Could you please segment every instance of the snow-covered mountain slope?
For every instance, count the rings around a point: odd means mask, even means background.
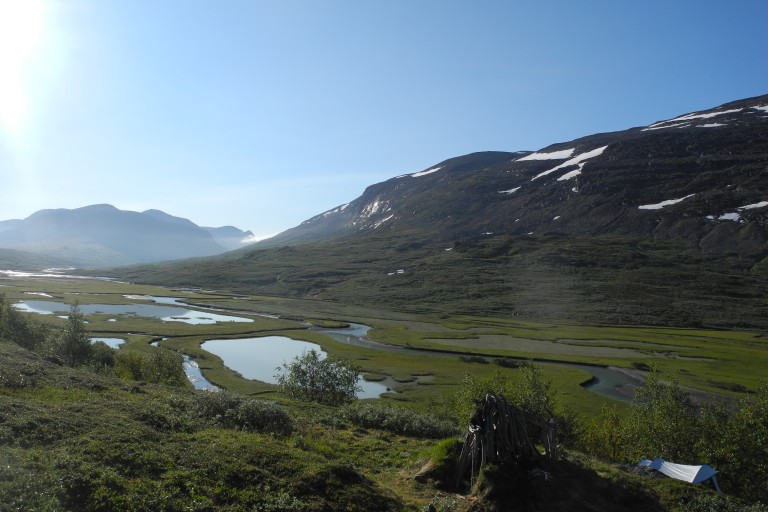
[[[403,175],[368,187],[359,198],[316,216],[291,229],[256,245],[264,247],[328,240],[358,234],[392,231],[431,241],[458,241],[503,234],[514,235],[557,233],[576,235],[628,235],[651,236],[657,239],[682,239],[696,244],[705,256],[736,255],[760,260],[768,253],[768,95],[738,101],[619,132],[596,134],[542,148],[534,152],[483,152],[450,159],[422,171]]]

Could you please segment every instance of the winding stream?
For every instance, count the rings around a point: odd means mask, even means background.
[[[275,384],[274,374],[277,367],[309,349],[307,345],[325,355],[320,346],[289,338],[273,336],[238,340],[209,340],[203,344],[207,350],[220,356],[227,366],[248,378]],[[84,314],[107,314],[158,318],[164,321],[175,321],[193,324],[211,324],[221,322],[252,322],[252,319],[210,312],[215,308],[191,306],[174,297],[135,296],[125,295],[128,299],[149,300],[156,304],[84,304],[79,307]],[[642,379],[628,371],[612,367],[538,359],[539,363],[563,365],[584,371],[593,377],[581,385],[590,391],[617,400],[628,402],[632,400],[634,388],[642,384]],[[435,349],[420,349],[384,344],[371,340],[366,336],[371,327],[351,322],[347,328],[326,328],[310,327],[312,331],[325,334],[342,343],[375,350],[421,356],[430,355],[444,357],[456,357],[474,354]],[[69,311],[69,305],[54,301],[30,300],[12,305],[20,311],[41,314],[51,314]],[[184,365],[185,373],[197,389],[217,389],[204,378],[194,360],[185,355]],[[360,380],[363,390],[358,396],[362,398],[377,397],[390,390],[384,383]],[[105,340],[109,345],[114,346],[125,340]],[[270,338],[280,338],[279,342],[265,341]],[[187,307],[193,307],[207,311],[192,310]],[[232,313],[225,310],[215,310],[224,313]],[[226,355],[217,351],[228,351]]]
[[[584,371],[592,375],[592,379],[582,384],[585,389],[600,395],[624,402],[631,402],[634,394],[634,387],[641,385],[643,381],[639,378],[629,374],[618,368],[576,363],[545,360],[538,360],[539,363],[563,365]],[[433,355],[447,357],[458,357],[462,355],[470,355],[459,352],[444,351],[431,349],[416,349],[385,344],[373,341],[366,337],[370,327],[360,324],[350,323],[350,328],[334,329],[312,328],[313,331],[323,333],[342,343],[376,350],[422,356],[427,355]]]

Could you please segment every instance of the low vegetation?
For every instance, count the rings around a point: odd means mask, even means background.
[[[255,288],[264,295],[328,300],[336,303],[389,309],[427,315],[517,317],[543,322],[556,321],[584,324],[614,324],[724,328],[768,328],[768,309],[763,299],[768,283],[768,272],[748,259],[731,256],[705,258],[694,245],[681,241],[625,236],[570,236],[554,233],[531,236],[477,236],[451,243],[431,242],[413,243],[413,232],[367,234],[328,242],[261,249],[243,249],[216,258],[128,267],[110,272],[119,279],[170,286],[193,286],[251,294]],[[676,297],[672,302],[658,297]]]
[[[674,382],[667,383],[660,381],[656,372],[651,372],[644,386],[638,390],[636,401],[627,413],[619,414],[615,408],[607,407],[601,416],[593,420],[582,436],[579,444],[586,453],[622,463],[635,463],[641,459],[661,457],[674,462],[693,465],[706,463],[720,470],[718,479],[724,491],[748,500],[768,504],[768,381],[764,381],[755,394],[741,400],[736,404],[695,404],[689,394]]]
[[[120,351],[89,342],[87,327],[109,324],[101,319],[87,325],[75,306],[66,320],[38,322],[1,302],[0,313],[0,478],[0,511],[21,510],[416,510],[635,510],[639,508],[689,512],[716,510],[756,512],[765,510],[768,450],[768,384],[749,381],[748,393],[735,392],[736,400],[703,406],[667,375],[639,360],[635,366],[652,372],[634,404],[609,406],[594,418],[585,413],[588,402],[541,365],[490,351],[430,359],[431,378],[408,393],[387,394],[388,400],[362,401],[353,398],[361,363],[386,375],[424,375],[423,359],[324,343],[343,356],[324,359],[306,354],[282,367],[283,375],[300,393],[265,391],[264,387],[212,393],[193,391],[180,369],[179,354],[162,346],[196,348],[203,337],[186,335],[187,326],[172,326],[184,334],[153,348],[148,343],[158,336],[131,335]],[[554,423],[560,461],[539,461],[534,468],[494,464],[483,469],[472,489],[455,488],[455,468],[461,445],[457,434],[466,427],[479,399],[490,391],[505,397],[521,410]],[[708,463],[721,471],[720,482],[726,494],[716,495],[702,487],[633,473],[638,458],[659,456],[681,463]],[[542,329],[542,336],[556,336],[564,327],[553,323],[551,331],[534,324],[454,317],[442,324],[442,335],[486,329]],[[433,340],[424,323],[410,322],[401,343]],[[313,382],[345,383],[329,405]],[[736,335],[733,344],[762,351],[761,339]],[[269,320],[262,324],[273,331],[292,324],[286,320]],[[597,332],[586,327],[569,333],[574,339]],[[461,369],[471,372],[451,380],[441,376]],[[645,330],[633,331],[638,343],[645,343]],[[199,351],[201,367],[215,360]],[[320,334],[302,331],[301,335],[318,342]],[[682,332],[673,334],[682,346],[687,339]],[[243,379],[227,377],[236,390]],[[231,325],[221,328],[238,335]]]
[[[350,363],[330,358],[322,358],[320,353],[315,350],[310,350],[290,361],[283,364],[277,375],[278,384],[281,392],[292,399],[314,402],[329,405],[339,405],[353,400],[357,392],[361,389],[358,383],[360,376],[360,369]]]

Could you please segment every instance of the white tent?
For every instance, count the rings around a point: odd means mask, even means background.
[[[673,463],[666,461],[662,458],[657,458],[653,460],[643,459],[638,465],[638,467],[647,467],[658,471],[665,475],[676,479],[698,484],[711,480],[716,490],[720,491],[716,476],[719,472],[708,465],[686,465]]]

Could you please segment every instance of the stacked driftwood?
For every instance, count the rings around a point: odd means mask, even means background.
[[[470,420],[459,461],[457,483],[469,475],[469,482],[473,484],[481,468],[489,464],[525,463],[541,457],[556,458],[555,430],[554,421],[528,416],[518,408],[495,394],[488,392]],[[543,448],[543,453],[538,451],[533,439],[540,443]],[[536,431],[532,437],[530,430]]]

